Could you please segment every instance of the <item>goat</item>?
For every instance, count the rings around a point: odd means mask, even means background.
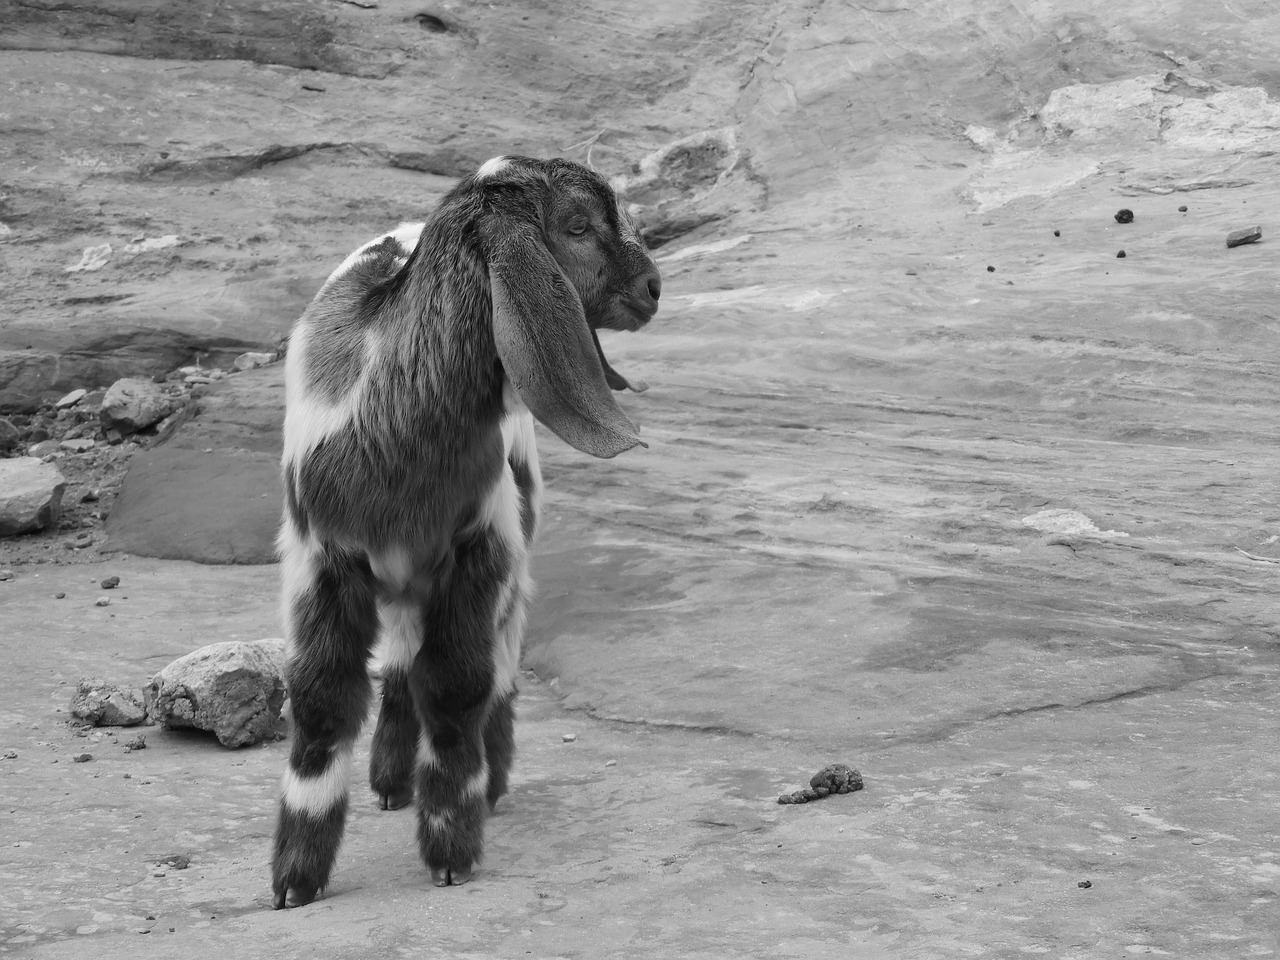
[[[506,790],[513,757],[515,683],[530,585],[527,557],[537,526],[542,484],[534,438],[534,417],[571,445],[595,457],[610,458],[643,442],[609,390],[635,388],[604,359],[596,329],[638,330],[657,312],[662,280],[634,223],[603,178],[574,162],[509,156],[491,159],[447,193],[425,224],[408,224],[359,248],[328,278],[291,333],[286,368],[283,474],[285,509],[279,541],[293,738],[282,790],[273,850],[273,907],[308,904],[327,886],[345,828],[354,745],[372,697],[369,662],[378,646],[382,700],[372,745],[369,780],[382,809],[399,809],[416,799],[418,848],[436,886],[464,884],[482,855],[485,818]]]

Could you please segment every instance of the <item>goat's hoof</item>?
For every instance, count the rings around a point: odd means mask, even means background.
[[[275,911],[288,907],[295,907],[307,905],[316,898],[319,892],[319,888],[296,885],[292,887],[286,887],[275,890],[273,904]]]
[[[470,866],[463,868],[454,867],[438,868],[431,868],[431,874],[434,885],[438,887],[443,887],[451,885],[460,885],[469,881],[472,876],[472,870]]]
[[[407,789],[383,793],[379,793],[380,803],[380,809],[385,810],[399,810],[409,805],[413,800],[414,795],[412,789]]]

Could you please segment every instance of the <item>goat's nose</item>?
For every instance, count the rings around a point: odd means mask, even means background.
[[[633,296],[638,300],[656,310],[658,301],[660,297],[662,284],[661,277],[656,268],[651,268],[639,277],[633,284]]]

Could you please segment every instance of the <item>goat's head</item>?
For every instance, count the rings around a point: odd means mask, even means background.
[[[610,390],[636,389],[610,366],[600,347],[596,329],[637,330],[657,312],[662,280],[635,226],[606,182],[591,170],[570,161],[501,156],[489,161],[459,186],[479,204],[476,224],[490,278],[495,346],[508,376],[523,401],[540,421],[572,446],[598,457],[611,457],[641,443],[635,428],[614,401]]]

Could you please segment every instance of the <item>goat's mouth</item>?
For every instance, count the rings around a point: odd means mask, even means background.
[[[602,369],[607,383],[610,388],[616,391],[630,390],[639,393],[648,389],[648,383],[637,378],[633,383],[613,368],[608,361],[601,346],[597,331],[593,328],[591,332],[593,340]]]

